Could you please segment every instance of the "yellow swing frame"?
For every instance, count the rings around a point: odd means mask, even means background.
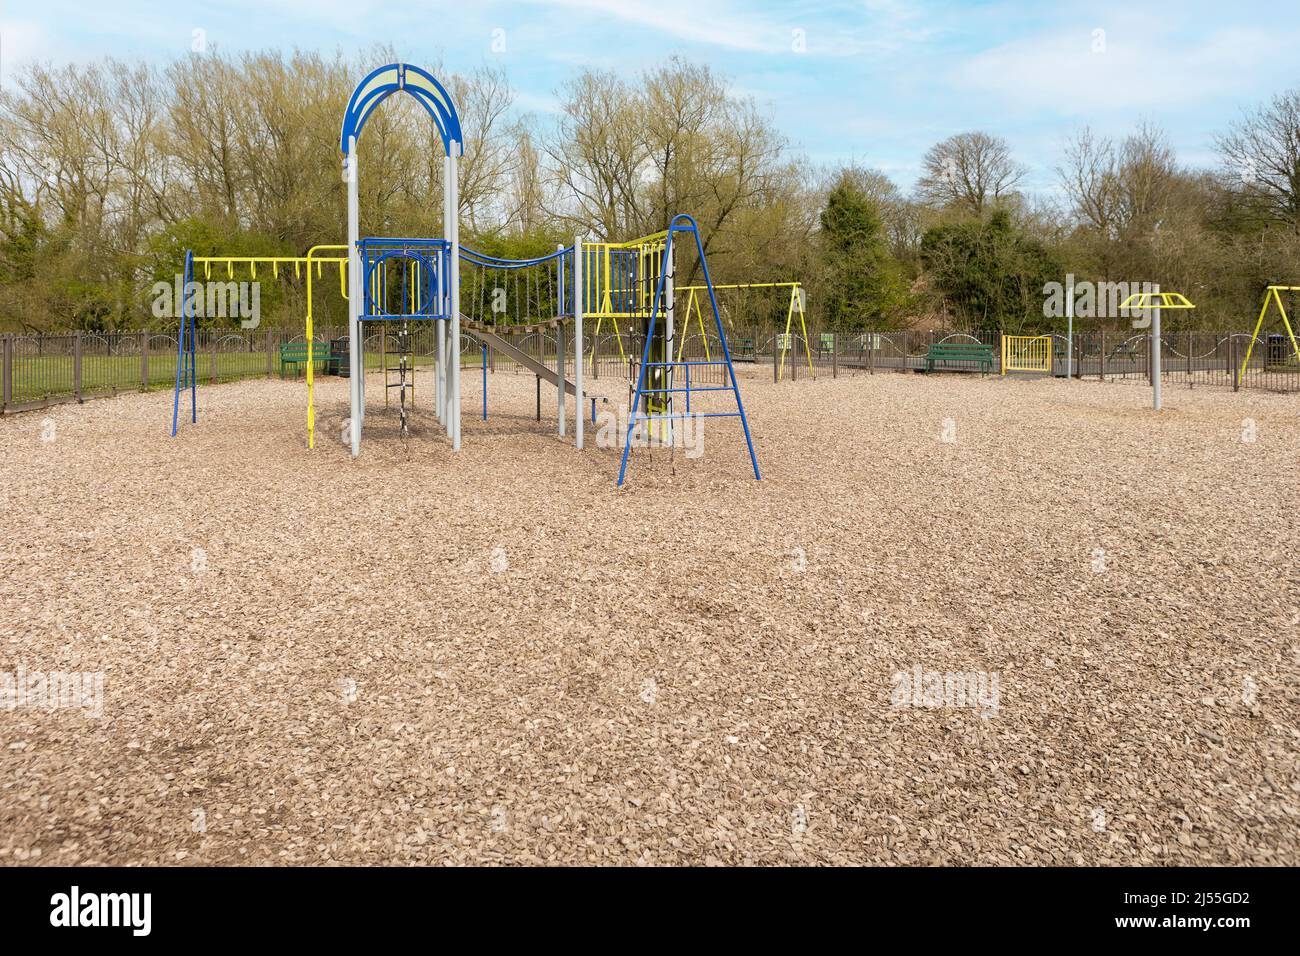
[[[1241,368],[1241,375],[1244,379],[1254,347],[1263,326],[1271,302],[1276,302],[1282,321],[1290,340],[1298,362],[1300,362],[1300,345],[1286,311],[1280,292],[1300,292],[1300,286],[1289,286],[1271,285],[1267,287],[1264,302]]]
[[[786,282],[721,284],[713,285],[714,291],[727,290],[773,288],[790,288],[790,296],[777,376],[778,382],[783,374],[786,354],[789,350],[791,341],[790,335],[795,313],[799,315],[800,327],[806,345],[808,340],[801,282]],[[707,296],[707,285],[680,286],[676,291],[689,293],[686,306],[686,319],[676,361],[681,361],[692,318],[695,318],[704,346],[706,360],[711,360],[702,316],[701,299]],[[811,359],[811,350],[807,347],[805,351],[809,372],[815,374]]]

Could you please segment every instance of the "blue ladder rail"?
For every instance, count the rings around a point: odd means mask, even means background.
[[[177,343],[177,363],[171,436],[176,437],[178,429],[181,390],[189,388],[191,401],[191,423],[197,422],[196,369],[196,313],[197,303],[191,293],[190,286],[194,279],[193,251],[186,250],[184,265],[180,307],[181,319]]]
[[[674,420],[688,417],[740,417],[755,480],[762,480],[730,353],[697,223],[689,214],[676,214],[669,224],[663,255],[663,266],[660,270],[643,349],[635,394],[632,404],[617,483],[618,488],[623,485],[632,442],[632,434],[639,421]],[[675,234],[680,231],[693,233],[700,264],[724,357],[724,361],[650,362],[650,353],[655,327],[664,298],[666,280]],[[732,391],[736,401],[736,412],[690,413],[690,394],[695,391],[719,391]],[[649,394],[684,391],[687,396],[687,412],[683,414],[639,414],[643,397]],[[690,367],[700,365],[722,365],[726,365],[729,385],[718,388],[691,388],[689,381]],[[646,389],[647,368],[684,367],[688,385],[683,389],[666,388]]]

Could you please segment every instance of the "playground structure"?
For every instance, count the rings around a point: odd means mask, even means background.
[[[395,62],[371,72],[355,89],[344,112],[339,141],[347,190],[347,242],[314,246],[303,256],[184,256],[184,288],[224,270],[228,279],[244,267],[254,281],[260,269],[307,278],[306,336],[303,348],[281,358],[307,367],[307,447],[315,448],[315,383],[314,284],[324,281],[326,268],[337,269],[338,288],[348,311],[346,340],[349,413],[343,434],[353,456],[359,456],[367,411],[367,336],[377,337],[386,408],[397,388],[400,434],[408,434],[408,413],[415,400],[414,323],[431,324],[435,334],[431,409],[455,452],[461,448],[463,354],[482,350],[484,419],[487,415],[488,362],[502,356],[538,376],[539,397],[543,380],[556,388],[559,436],[566,436],[569,396],[575,401],[574,444],[584,449],[587,389],[584,377],[585,323],[595,322],[589,357],[594,370],[602,332],[609,328],[620,361],[634,382],[619,479],[622,484],[633,439],[672,441],[674,423],[688,416],[739,417],[756,479],[759,472],[736,378],[719,292],[787,291],[784,330],[771,339],[775,381],[783,380],[790,351],[816,376],[802,286],[797,282],[713,284],[694,218],[678,214],[664,231],[626,241],[595,241],[580,236],[546,254],[528,259],[504,259],[465,248],[458,237],[458,161],[463,152],[463,135],[456,109],[445,89],[432,75],[414,66]],[[368,117],[388,96],[400,91],[415,97],[432,119],[444,148],[442,237],[360,237],[358,141]],[[1102,377],[1116,355],[1135,361],[1143,339],[1155,410],[1161,410],[1162,354],[1161,311],[1196,307],[1179,293],[1155,292],[1130,295],[1120,309],[1147,311],[1153,319],[1151,331],[1129,338],[1095,362]],[[1074,375],[1076,355],[1072,296],[1067,299],[1069,325],[1061,352],[1058,335],[1001,337],[1000,373],[1056,374],[1057,360],[1063,357],[1066,377]],[[198,298],[187,293],[180,313],[172,429],[177,434],[183,392],[190,391],[190,421],[197,421]],[[971,341],[931,341],[919,364],[988,372],[995,363],[990,344]],[[1271,285],[1235,378],[1244,380],[1270,307],[1276,305],[1298,364],[1300,348],[1282,297],[1300,287]],[[675,286],[674,237],[692,233],[704,284]],[[891,361],[882,353],[883,333],[863,333],[854,365],[873,371]],[[553,363],[511,342],[507,335],[553,331]],[[732,393],[736,410],[703,412],[691,406],[694,394],[714,391]],[[816,346],[819,362],[828,351],[834,373],[840,354],[841,335],[822,332]],[[687,358],[687,342],[698,335],[704,358]],[[336,370],[341,359],[332,342],[326,354]],[[1187,371],[1211,353],[1193,358],[1190,349],[1184,359]],[[756,342],[746,340],[740,352],[757,358]],[[714,315],[711,330],[704,320],[704,301]],[[1268,363],[1277,350],[1270,335]]]
[[[349,415],[345,432],[352,456],[359,456],[366,415],[365,328],[368,324],[399,325],[398,342],[408,343],[411,323],[432,322],[436,330],[433,409],[455,452],[462,448],[461,379],[463,335],[484,347],[484,418],[486,414],[487,346],[556,387],[560,437],[566,434],[568,394],[576,400],[574,445],[584,448],[585,388],[583,378],[584,321],[612,322],[621,356],[625,356],[620,321],[639,326],[641,344],[617,484],[623,485],[631,447],[657,438],[671,443],[675,423],[689,417],[739,417],[755,478],[761,475],[698,227],[691,215],[677,214],[663,231],[626,242],[596,242],[579,237],[545,256],[521,260],[498,258],[463,247],[459,241],[458,160],[463,153],[463,134],[455,107],[445,88],[428,72],[409,64],[393,63],[372,71],[355,89],[344,112],[340,136],[348,215],[346,243],[313,246],[304,257],[186,256],[171,434],[177,434],[182,393],[190,392],[190,422],[197,422],[197,329],[199,313],[195,270],[224,266],[232,277],[236,266],[259,267],[305,269],[307,281],[306,349],[308,447],[315,447],[313,284],[327,264],[337,267],[348,316]],[[389,96],[401,90],[416,99],[432,119],[444,147],[442,237],[361,237],[357,144],[368,116]],[[690,233],[705,283],[689,293],[703,333],[700,299],[707,293],[721,357],[684,361],[675,346],[674,238]],[[555,329],[557,339],[555,370],[507,341],[500,332],[544,326]],[[408,391],[413,401],[413,366],[402,353],[398,370],[402,435],[406,435]],[[735,410],[692,410],[692,395],[703,392],[731,393]],[[723,385],[692,383],[692,368],[726,370]],[[574,348],[572,381],[565,373],[567,323],[572,323]],[[461,265],[471,266],[472,287],[467,297],[461,287]],[[383,359],[386,397],[389,386],[386,347]]]

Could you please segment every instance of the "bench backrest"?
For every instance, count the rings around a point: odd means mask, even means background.
[[[279,346],[281,358],[288,358],[299,357],[306,358],[308,349],[306,343],[286,343]],[[313,345],[313,357],[329,358],[331,352],[330,345],[323,343]]]

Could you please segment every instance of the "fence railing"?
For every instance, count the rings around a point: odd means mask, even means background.
[[[993,373],[1002,374],[1001,333],[966,333],[949,331],[825,332],[810,330],[806,338],[792,332],[787,340],[783,334],[730,335],[733,359],[771,363],[774,377],[795,379],[810,374],[870,374],[887,371],[924,370],[931,346],[946,342],[976,342],[992,347]],[[1204,385],[1289,392],[1300,391],[1300,364],[1286,336],[1264,335],[1257,341],[1245,369],[1243,363],[1252,336],[1246,332],[1180,332],[1162,334],[1162,381],[1168,384]],[[1144,331],[1122,332],[1089,331],[1073,335],[1072,352],[1065,334],[1052,334],[1051,376],[1101,379],[1150,379],[1151,336]],[[959,370],[972,368],[974,363],[938,364],[937,368]]]
[[[115,333],[80,332],[36,335],[0,334],[0,410],[15,412],[121,393],[171,387],[176,377],[177,341],[175,333],[143,332]],[[945,342],[978,342],[992,347],[994,373],[1001,373],[1000,333],[967,333],[944,330],[837,332],[810,330],[807,336],[752,329],[728,332],[729,353],[736,363],[771,363],[774,377],[796,379],[812,374],[856,374],[923,369],[931,346]],[[1248,366],[1242,368],[1250,338],[1247,332],[1180,332],[1163,334],[1162,379],[1167,383],[1300,392],[1300,364],[1285,336],[1264,335],[1255,343]],[[305,341],[302,332],[208,329],[197,333],[197,374],[201,384],[301,373],[301,365],[281,366],[280,346]],[[1099,379],[1150,378],[1150,336],[1142,330],[1120,332],[1087,331],[1074,335],[1071,357],[1064,334],[1052,335],[1052,375]],[[583,344],[584,374],[590,382],[634,377],[644,343],[636,333],[603,331],[597,336],[588,331]],[[503,334],[511,344],[554,370],[560,330],[542,326],[531,331]],[[674,344],[675,356],[689,362],[722,358],[721,341],[695,333]],[[367,369],[379,369],[395,346],[395,334],[371,325],[366,331],[364,354]],[[432,323],[412,323],[412,357],[417,366],[433,362],[437,330]],[[346,328],[318,328],[313,339],[322,347],[321,371],[330,341],[345,340]],[[724,383],[723,366],[698,366],[692,380],[700,385]],[[483,353],[478,342],[462,333],[461,360],[465,365],[479,365]],[[503,355],[489,349],[489,368],[527,372]],[[565,373],[572,374],[573,342],[564,337]]]

